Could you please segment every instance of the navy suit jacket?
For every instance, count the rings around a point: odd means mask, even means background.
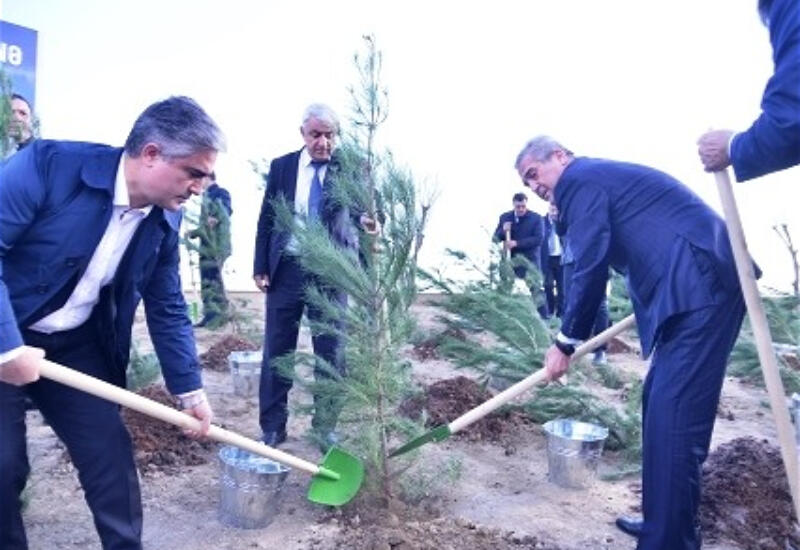
[[[737,180],[744,181],[800,164],[800,3],[796,0],[774,0],[768,12],[768,23],[773,53],[774,73],[766,85],[761,104],[762,113],[748,130],[735,136],[731,144],[731,161]]]
[[[511,222],[510,238],[517,242],[517,246],[511,250],[511,257],[521,254],[535,266],[541,269],[539,254],[543,238],[543,227],[541,215],[528,210],[522,218],[517,218],[514,210],[503,213],[500,217],[494,236],[495,240],[504,241],[506,236],[502,226],[506,222]]]
[[[104,145],[38,140],[14,156],[0,170],[0,353],[24,344],[20,331],[64,305],[83,274],[106,229],[113,210],[114,185],[122,150]],[[117,383],[124,384],[135,311],[143,297],[148,327],[169,390],[175,395],[202,387],[193,333],[182,293],[178,268],[180,212],[168,212],[155,206],[137,229],[121,261],[112,284],[103,289],[98,307],[102,342],[112,361],[112,376]]]
[[[298,171],[298,166],[301,149],[273,160],[270,165],[265,193],[258,222],[255,246],[253,275],[268,275],[270,282],[270,293],[275,289],[275,284],[280,285],[280,281],[274,281],[278,265],[290,239],[290,233],[281,227],[276,219],[275,202],[284,199],[290,209],[294,210],[294,205]],[[323,205],[320,218],[334,241],[344,247],[354,250],[358,248],[358,237],[354,222],[360,214],[351,214],[350,209],[337,204],[330,195],[331,183],[338,170],[335,153],[327,167],[323,187]]]
[[[568,337],[583,339],[589,338],[596,312],[605,292],[609,265],[626,276],[645,357],[651,352],[662,324],[672,316],[715,304],[715,291],[720,288],[737,290],[739,283],[724,221],[692,191],[667,174],[645,166],[599,159],[576,158],[566,167],[555,188],[555,199],[575,260],[574,270],[561,330]]]

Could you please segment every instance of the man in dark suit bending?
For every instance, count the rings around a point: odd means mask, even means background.
[[[104,549],[141,549],[142,511],[138,479],[130,437],[116,404],[39,377],[43,357],[102,380],[124,387],[135,312],[140,301],[144,303],[148,328],[168,390],[176,397],[178,407],[203,421],[202,434],[208,431],[212,413],[203,388],[192,328],[181,289],[179,270],[179,230],[182,204],[193,195],[200,194],[212,179],[217,152],[225,146],[221,131],[197,103],[187,97],[173,97],[150,106],[137,118],[123,149],[99,144],[36,140],[0,167],[0,549],[27,549],[20,499],[29,472],[25,436],[25,397],[31,398],[70,453]]]
[[[699,500],[700,468],[707,455],[728,356],[738,334],[745,308],[724,221],[693,192],[669,175],[646,166],[577,156],[551,138],[542,135],[528,142],[518,155],[515,166],[524,183],[540,196],[556,205],[576,260],[561,326],[555,344],[547,350],[544,363],[551,380],[564,374],[576,344],[589,337],[599,305],[604,296],[609,266],[626,275],[645,358],[652,353],[652,359],[643,390],[643,522],[619,518],[618,527],[639,538],[638,550],[694,550],[701,547],[695,521]]]

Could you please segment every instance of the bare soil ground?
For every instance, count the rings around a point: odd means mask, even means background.
[[[461,475],[432,486],[418,505],[396,509],[379,519],[371,516],[369,505],[362,502],[338,511],[309,503],[305,497],[309,478],[293,471],[287,479],[274,522],[264,529],[245,530],[228,527],[218,522],[219,472],[216,444],[188,442],[165,425],[128,417],[132,432],[153,432],[151,439],[137,440],[145,518],[145,548],[170,550],[271,548],[292,549],[503,549],[512,548],[562,550],[634,549],[634,540],[618,532],[612,523],[617,516],[638,511],[640,483],[636,477],[614,481],[598,480],[586,490],[565,490],[548,481],[545,437],[540,427],[517,417],[496,419],[494,428],[476,426],[476,433],[424,447],[422,461],[433,464],[456,459]],[[727,378],[712,443],[715,453],[708,462],[704,476],[715,508],[706,507],[704,528],[715,536],[703,548],[717,550],[781,548],[768,540],[780,523],[770,517],[786,498],[780,488],[781,471],[771,447],[777,440],[764,390],[748,386]],[[75,474],[58,440],[35,411],[28,414],[28,437],[32,471],[25,519],[31,550],[101,548]],[[424,386],[436,384],[453,400],[441,410],[443,416],[455,411],[458,401],[476,398],[469,371],[461,371],[435,353],[435,346],[408,348],[416,379]],[[218,423],[248,436],[258,437],[257,399],[234,396],[229,373],[210,366],[203,374]],[[320,459],[319,451],[303,437],[309,421],[293,414],[285,450],[314,462]],[[647,364],[636,355],[635,341],[624,341],[610,358],[612,365],[633,376],[644,376]],[[413,309],[426,335],[441,331],[430,298],[422,298]],[[198,347],[202,353],[220,341],[227,333],[197,329]],[[255,294],[241,294],[256,323],[263,319],[263,296]],[[134,331],[143,353],[150,347],[141,311]],[[619,458],[607,452],[600,467],[600,474],[619,468]],[[231,341],[218,347],[212,359],[219,363]],[[302,329],[300,347],[310,348],[309,331]],[[297,388],[290,394],[293,402],[308,401]],[[154,448],[161,445],[172,447],[163,459]],[[735,487],[742,480],[749,482],[750,493]],[[765,535],[754,527],[774,526]],[[467,381],[440,382],[464,375]],[[156,388],[150,397],[165,398]],[[502,430],[502,438],[492,437],[495,430]],[[741,443],[745,435],[759,438]],[[732,516],[739,522],[728,528]]]

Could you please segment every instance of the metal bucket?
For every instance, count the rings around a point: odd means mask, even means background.
[[[553,482],[562,487],[579,489],[588,487],[595,477],[604,442],[608,435],[608,429],[603,427],[592,424],[569,419],[556,419],[543,424],[547,435],[547,449],[549,473],[549,479]]]
[[[280,510],[282,486],[291,468],[232,446],[223,446],[218,453],[221,466],[219,516],[221,522],[234,527],[250,529],[266,527],[274,518]]]
[[[262,361],[262,351],[234,351],[229,354],[228,361],[232,379],[234,392],[237,395],[245,397],[252,397],[258,394]]]

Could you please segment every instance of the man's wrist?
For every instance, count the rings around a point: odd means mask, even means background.
[[[577,345],[581,343],[580,340],[568,337],[561,332],[559,332],[555,339],[554,344],[564,355],[570,356],[574,353]]]
[[[207,396],[203,388],[174,396],[176,401],[176,405],[178,409],[183,410],[193,409],[203,403],[207,402]]]

